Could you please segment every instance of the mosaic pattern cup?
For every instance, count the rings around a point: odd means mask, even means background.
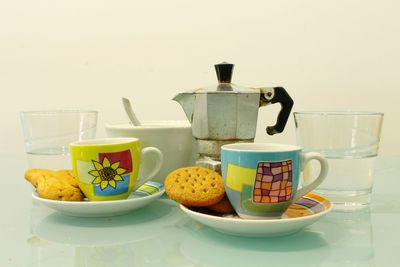
[[[302,152],[301,148],[296,146],[281,144],[255,143],[237,143],[222,146],[221,153],[222,174],[227,195],[232,205],[239,216],[246,219],[280,218],[290,205],[298,200],[303,196],[314,189],[323,182],[327,174],[328,166],[326,159],[320,154],[315,152]],[[298,189],[300,182],[300,173],[310,160],[316,160],[321,164],[320,172],[312,182]]]
[[[256,203],[277,203],[281,202],[290,201],[292,190],[293,181],[292,176],[292,160],[277,162],[260,162],[258,163],[256,179],[253,190],[253,201]]]

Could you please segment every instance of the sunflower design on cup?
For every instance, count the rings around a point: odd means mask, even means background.
[[[94,139],[83,141],[78,141],[70,144],[70,149],[73,171],[77,179],[79,187],[88,200],[98,201],[109,200],[117,200],[129,198],[131,193],[144,184],[154,178],[160,169],[163,163],[163,157],[162,153],[158,148],[152,147],[140,148],[140,140],[136,138],[121,137],[119,138],[112,138]],[[141,171],[139,178],[139,166]]]
[[[111,164],[108,158],[104,156],[103,162],[101,163],[95,160],[91,160],[95,169],[90,171],[89,174],[95,177],[91,184],[99,185],[101,190],[105,189],[109,186],[115,189],[117,188],[117,182],[125,180],[120,176],[128,170],[119,167],[121,163],[118,161]]]
[[[80,188],[89,199],[100,200],[122,199],[122,195],[126,198],[130,193],[131,189],[136,182],[136,175],[133,173],[137,173],[130,149],[121,151],[97,153],[89,158],[78,160],[75,161]]]

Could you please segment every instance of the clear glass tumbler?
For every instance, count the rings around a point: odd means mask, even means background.
[[[21,112],[20,115],[29,168],[65,169],[72,169],[69,152],[69,145],[71,142],[84,140],[94,138],[96,134],[97,119],[98,111],[70,110],[49,110],[47,111],[31,111]]]
[[[375,159],[378,154],[381,131],[384,114],[376,112],[334,111],[312,111],[308,112],[294,112],[297,142],[299,146],[303,147],[304,151],[315,151],[321,153],[328,159],[329,167],[328,175],[324,182],[315,191],[326,197],[334,203],[335,209],[342,210],[350,210],[368,207],[373,186],[374,166]],[[310,180],[318,173],[319,167],[317,163],[311,162],[306,168],[303,173],[305,181]]]

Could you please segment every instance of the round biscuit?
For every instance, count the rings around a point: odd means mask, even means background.
[[[168,174],[165,180],[165,190],[170,199],[174,200],[186,206],[203,207],[212,205],[218,202],[223,198],[225,193],[223,180],[220,174],[204,167],[196,166],[191,167],[186,167],[175,170]]]

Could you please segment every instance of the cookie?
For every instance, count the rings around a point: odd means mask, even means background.
[[[37,169],[31,169],[25,172],[25,179],[31,183],[35,187],[39,197],[49,199],[55,200],[72,201],[82,201],[85,197],[79,187],[77,180],[73,174],[72,170],[59,170]]]
[[[165,190],[170,199],[174,200],[186,206],[201,207],[209,206],[218,203],[223,197],[225,193],[223,181],[220,174],[212,170],[203,167],[196,166],[192,167],[186,167],[175,170],[168,174],[165,180]]]
[[[205,207],[208,209],[214,212],[216,212],[222,214],[231,214],[235,213],[234,209],[231,204],[227,196],[225,194],[221,201],[218,202],[218,203]]]

